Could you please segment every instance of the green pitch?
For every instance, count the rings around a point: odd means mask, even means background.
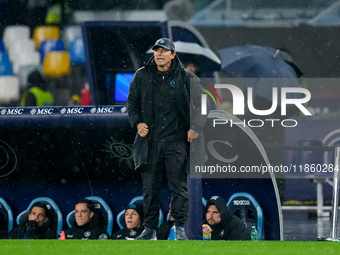
[[[324,254],[331,255],[340,253],[340,243],[336,242],[300,242],[258,241],[254,242],[248,241],[129,241],[97,240],[0,240],[0,254],[16,255],[23,254],[46,255],[83,255],[87,254],[102,255],[106,254],[149,255],[178,254],[192,255],[205,254],[209,255],[218,254],[226,254],[230,255],[235,254],[269,255],[276,254],[274,255],[286,254],[293,255],[297,254],[301,255]]]

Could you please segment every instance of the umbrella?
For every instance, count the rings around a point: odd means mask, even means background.
[[[176,53],[180,58],[182,60],[191,59],[195,59],[195,61],[200,67],[203,71],[219,71],[221,67],[221,61],[215,53],[210,49],[206,47],[200,46],[199,44],[190,42],[177,41],[173,43],[175,44]],[[150,49],[146,52],[149,54],[153,53],[153,49]]]
[[[252,78],[257,78],[255,79],[249,79],[246,84],[249,87],[253,87],[253,91],[254,95],[259,95],[271,101],[272,99],[272,87],[301,87],[298,77],[303,73],[301,71],[297,72],[299,69],[288,53],[281,52],[269,47],[253,45],[247,45],[243,46],[236,46],[218,50],[221,57],[222,65],[221,69],[233,77]]]

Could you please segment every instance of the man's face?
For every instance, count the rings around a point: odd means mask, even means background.
[[[29,215],[29,221],[36,221],[39,227],[40,227],[45,223],[47,222],[48,218],[44,209],[40,207],[33,207]]]
[[[136,211],[137,210],[131,209],[127,209],[125,213],[125,219],[126,225],[128,229],[133,229],[137,227],[140,227],[141,223],[141,221],[139,215]]]
[[[221,222],[221,214],[215,205],[210,205],[206,213],[206,219],[209,225],[215,225]]]
[[[166,71],[170,67],[172,59],[175,57],[176,53],[171,53],[171,51],[166,49],[162,47],[156,47],[154,51],[154,58],[157,66],[159,70],[164,71]]]
[[[88,208],[86,203],[78,203],[80,204],[76,204],[75,209],[75,218],[78,226],[81,226],[89,222],[93,216],[95,214],[89,210],[91,209]]]

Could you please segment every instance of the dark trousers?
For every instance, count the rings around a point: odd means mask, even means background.
[[[143,192],[144,208],[144,226],[149,228],[156,229],[158,224],[160,204],[160,194],[162,186],[162,174],[165,167],[166,170],[169,187],[172,193],[171,196],[171,214],[175,220],[175,225],[180,226],[184,225],[188,217],[187,213],[188,209],[187,175],[186,169],[187,161],[187,143],[184,139],[179,141],[169,142],[152,142],[149,150],[147,164],[142,171]]]

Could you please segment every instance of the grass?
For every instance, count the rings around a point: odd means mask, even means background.
[[[234,254],[269,255],[273,254],[277,255],[284,254],[294,255],[297,254],[301,255],[324,254],[331,255],[340,253],[340,243],[334,242],[311,242],[285,241],[281,242],[277,241],[259,241],[255,242],[247,241],[125,241],[103,240],[0,240],[0,254],[12,255],[21,254],[52,255],[76,255],[93,254],[97,255],[108,254],[123,254],[136,255],[140,254],[147,255],[180,254],[191,255],[206,254],[210,255],[215,254],[226,254],[230,255]]]

